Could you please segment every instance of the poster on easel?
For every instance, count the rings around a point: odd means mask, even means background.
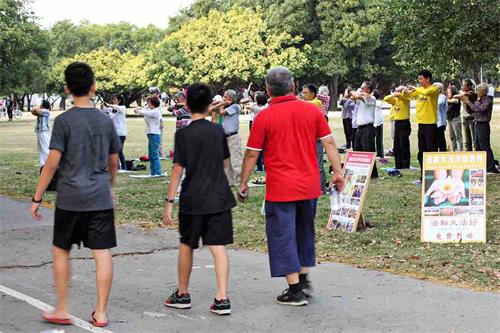
[[[344,163],[343,174],[345,181],[345,186],[338,199],[339,208],[330,212],[327,229],[332,230],[337,229],[348,232],[355,232],[359,222],[372,171],[375,162],[376,154],[371,152],[363,152],[351,151],[346,154]]]
[[[460,243],[473,242],[486,242],[486,152],[457,152],[423,153],[423,172],[421,218],[421,242],[447,243],[452,242]]]

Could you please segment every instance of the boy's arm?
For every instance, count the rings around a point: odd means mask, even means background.
[[[117,153],[113,154],[110,154],[108,160],[108,169],[111,177],[110,178],[111,187],[113,188],[115,185],[116,177],[118,170],[119,162],[119,158]]]
[[[50,183],[53,178],[56,171],[59,165],[62,154],[59,150],[51,149],[48,156],[47,160],[42,170],[32,201],[31,211],[32,215],[35,220],[40,220],[42,217],[38,210],[41,204],[42,199],[43,195]],[[34,202],[38,200],[40,202]]]
[[[174,165],[170,179],[170,180],[163,216],[163,224],[166,226],[170,226],[173,221],[172,215],[173,207],[173,201],[181,179],[184,168],[178,163],[174,163]]]

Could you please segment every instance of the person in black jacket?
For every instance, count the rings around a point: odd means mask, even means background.
[[[459,93],[457,88],[454,86],[449,86],[447,90],[448,107],[447,116],[447,121],[450,139],[452,146],[453,151],[463,151],[463,147],[462,126],[460,116],[461,103],[460,99],[453,97]]]

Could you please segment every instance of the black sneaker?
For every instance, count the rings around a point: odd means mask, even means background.
[[[300,282],[301,288],[306,297],[307,298],[308,298],[312,297],[313,293],[313,290],[311,282],[309,280],[305,280],[307,281]]]
[[[214,299],[214,303],[211,305],[210,310],[213,313],[220,315],[230,315],[231,313],[231,304],[229,299],[225,299],[221,300]]]
[[[303,306],[308,305],[308,300],[307,302],[306,296],[302,290],[296,293],[292,293],[289,289],[285,289],[281,295],[277,297],[277,301],[279,304],[286,305],[299,306]]]
[[[168,307],[180,309],[187,309],[191,308],[191,302],[190,295],[189,293],[180,295],[177,294],[178,290],[176,290],[173,294],[168,297],[164,302],[164,305]]]

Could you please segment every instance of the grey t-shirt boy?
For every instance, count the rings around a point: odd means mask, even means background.
[[[71,211],[94,211],[105,210],[113,208],[113,203],[111,195],[110,178],[108,167],[109,155],[118,153],[122,145],[116,133],[112,120],[97,109],[73,107],[56,118],[53,127],[50,148],[58,150],[62,153],[58,173],[56,207],[60,209]]]

